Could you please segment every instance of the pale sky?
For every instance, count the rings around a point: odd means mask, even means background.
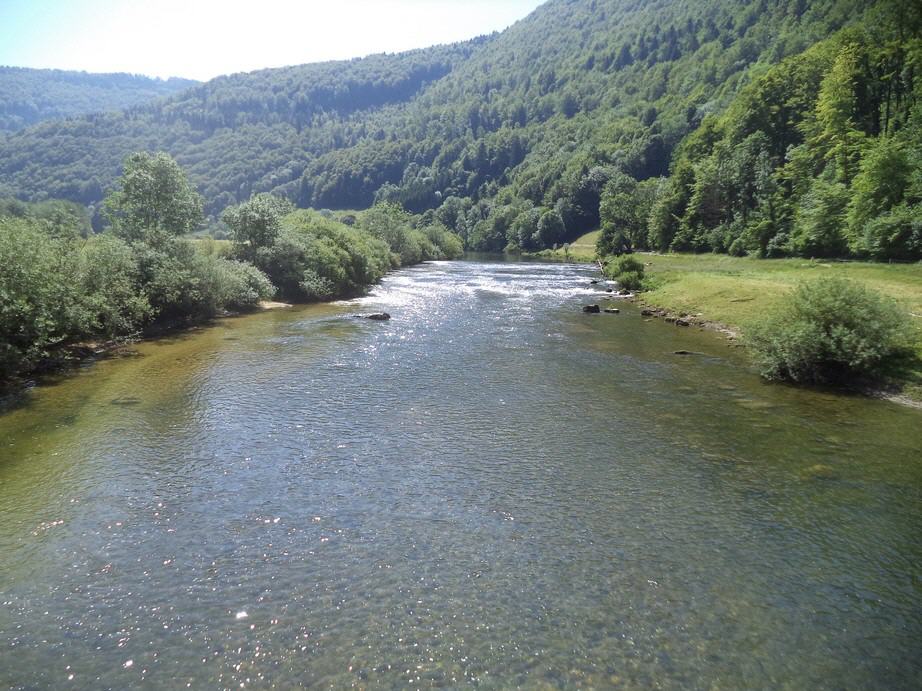
[[[396,52],[467,39],[504,29],[536,8],[544,0],[252,0],[245,2],[234,0],[0,0],[0,65],[143,74],[165,78],[173,76],[204,80],[223,74],[264,68],[362,56],[382,52]]]

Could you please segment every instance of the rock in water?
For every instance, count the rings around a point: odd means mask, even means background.
[[[599,305],[587,305],[583,307],[583,313],[600,313],[601,309]]]
[[[613,314],[620,314],[620,309],[614,308],[607,308],[603,311],[606,313]]]
[[[387,321],[391,319],[391,314],[385,312],[381,313],[377,313],[364,316],[367,319],[375,321]]]
[[[835,480],[838,476],[834,469],[830,466],[823,464],[817,464],[802,471],[800,475],[801,479],[806,481],[817,480]]]

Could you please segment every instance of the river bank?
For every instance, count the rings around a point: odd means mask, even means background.
[[[734,339],[744,337],[749,326],[783,302],[788,294],[802,281],[822,275],[836,275],[860,282],[872,289],[897,301],[907,311],[916,332],[916,356],[901,363],[889,372],[881,387],[859,387],[863,393],[917,406],[922,405],[922,264],[887,264],[867,262],[793,259],[761,259],[711,254],[664,254],[643,252],[634,255],[645,264],[647,290],[636,297],[637,303],[655,313],[651,317],[682,318],[697,326],[718,331]],[[577,240],[565,250],[547,251],[537,255],[544,259],[565,260],[588,263],[596,261],[594,242],[597,231]]]
[[[135,334],[119,338],[68,343],[51,350],[35,369],[5,380],[0,380],[0,413],[15,403],[24,391],[38,384],[49,382],[78,368],[107,359],[133,356],[137,345],[193,332],[213,326],[224,320],[238,318],[260,313],[291,309],[297,304],[271,300],[262,300],[252,310],[240,311],[224,311],[209,319],[194,321],[175,321],[167,323],[155,323]],[[333,302],[355,296],[333,298],[327,302]]]
[[[591,267],[494,259],[442,262],[392,272],[361,299],[260,312],[135,345],[132,357],[106,359],[30,392],[27,403],[0,415],[0,621],[12,645],[0,646],[0,687],[236,687],[250,679],[264,687],[377,687],[484,685],[490,688],[787,686],[909,689],[922,672],[918,589],[912,585],[920,555],[920,411],[826,391],[765,384],[747,367],[742,353],[706,332],[643,320],[632,305],[615,315],[586,316],[579,307],[601,296]],[[392,313],[389,323],[352,318],[359,313]]]

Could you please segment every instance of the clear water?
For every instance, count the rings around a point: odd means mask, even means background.
[[[368,299],[226,320],[213,327],[138,347],[136,356],[101,362],[31,393],[25,404],[0,416],[0,687],[20,688],[454,687],[915,688],[922,686],[922,413],[884,402],[762,384],[735,350],[714,334],[645,321],[627,304],[620,315],[583,315],[579,307],[596,298],[586,266],[451,261],[394,273]],[[385,324],[353,319],[350,314],[384,310],[395,317]]]

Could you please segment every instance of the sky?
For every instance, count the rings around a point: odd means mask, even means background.
[[[0,65],[108,72],[125,72],[165,78],[172,76],[203,80],[228,73],[406,50],[457,41],[504,29],[536,8],[544,0],[250,0],[245,2],[237,0],[0,0]]]

